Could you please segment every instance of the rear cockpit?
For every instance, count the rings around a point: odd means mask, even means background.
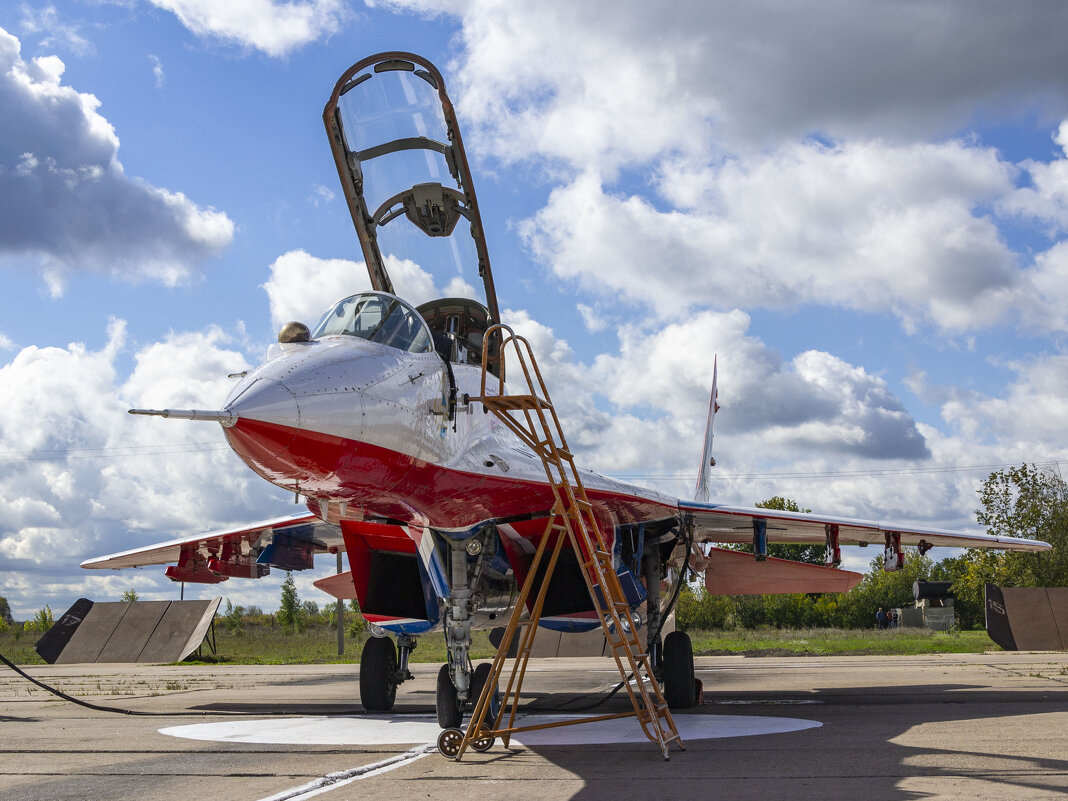
[[[419,305],[418,310],[431,329],[436,350],[451,363],[481,365],[483,346],[485,332],[492,323],[486,308],[473,300],[457,298],[444,298]]]

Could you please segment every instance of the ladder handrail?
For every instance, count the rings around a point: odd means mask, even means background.
[[[570,542],[600,622],[632,704],[632,715],[637,718],[647,738],[660,746],[664,758],[668,759],[668,744],[673,741],[685,748],[652,669],[648,653],[643,652],[608,546],[576,467],[529,342],[504,324],[495,324],[485,334],[500,336],[499,358],[503,361],[511,344],[530,394],[506,396],[503,378],[497,376],[496,394],[488,394],[487,380],[489,361],[483,352],[480,396],[468,400],[481,402],[540,457],[554,496],[554,506],[492,665],[491,671],[454,758],[459,759],[470,743],[501,735],[507,746],[512,733],[545,727],[549,724],[514,727],[521,688],[548,587],[565,539]],[[485,728],[486,718],[510,647],[521,624],[524,629],[509,681],[492,729]],[[550,539],[555,531],[552,553],[526,622],[520,621]],[[551,725],[578,724],[591,719],[582,718]],[[500,727],[506,712],[510,707],[508,727]],[[521,420],[511,413],[523,411]]]

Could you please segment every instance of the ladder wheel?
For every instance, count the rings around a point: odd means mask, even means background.
[[[457,728],[449,728],[441,731],[437,739],[437,748],[442,755],[451,760],[457,759],[463,738],[463,732]]]
[[[688,709],[696,705],[696,689],[692,646],[689,636],[684,632],[676,631],[667,635],[664,641],[663,654],[663,681],[664,697],[671,709]]]
[[[458,729],[462,721],[462,711],[457,692],[452,680],[449,665],[445,664],[439,669],[436,688],[436,710],[439,726],[443,729]]]
[[[471,740],[471,747],[476,751],[482,753],[489,751],[495,743],[495,737],[484,727],[480,729],[478,736]]]
[[[392,709],[395,701],[397,686],[395,675],[398,666],[396,650],[392,640],[387,637],[373,637],[365,643],[361,657],[359,679],[361,704],[369,711],[387,711]]]

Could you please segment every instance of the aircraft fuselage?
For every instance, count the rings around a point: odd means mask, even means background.
[[[487,520],[505,519],[551,508],[552,496],[541,461],[476,401],[464,402],[480,393],[481,368],[468,364],[451,364],[458,399],[451,421],[448,408],[449,378],[441,357],[435,352],[413,353],[352,336],[336,335],[312,341],[274,345],[269,359],[235,386],[223,407],[235,418],[224,430],[231,447],[252,469],[272,483],[318,502],[339,504],[343,517],[387,519],[445,529],[463,529]],[[617,523],[675,513],[674,499],[583,470],[583,480],[609,531]]]

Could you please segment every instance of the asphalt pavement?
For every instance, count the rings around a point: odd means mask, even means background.
[[[690,799],[960,799],[1068,799],[1068,653],[998,653],[954,656],[794,658],[698,657],[697,674],[705,686],[704,704],[675,716],[687,746],[665,762],[631,719],[542,731],[453,763],[436,753],[433,708],[436,665],[413,665],[416,679],[403,685],[390,715],[368,715],[359,704],[356,667],[349,665],[271,666],[40,666],[27,669],[35,677],[92,704],[151,714],[134,715],[88,709],[52,696],[2,667],[0,674],[0,800],[204,799],[224,801],[382,799]],[[602,701],[619,677],[609,659],[583,658],[533,661],[524,686],[526,723],[573,714],[604,714],[630,708],[623,694]]]

